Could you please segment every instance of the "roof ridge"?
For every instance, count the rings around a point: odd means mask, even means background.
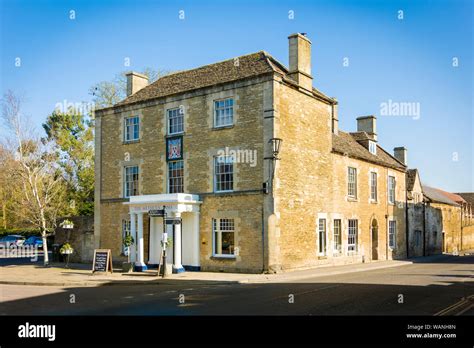
[[[223,63],[234,60],[237,58],[247,57],[253,55],[265,53],[264,51],[259,51],[251,53],[250,53],[234,57],[208,64],[199,66],[199,67],[188,69],[177,71],[163,76],[158,79],[151,84],[145,87],[145,88],[154,84],[158,81],[164,78],[174,75],[182,73],[188,72],[205,68],[211,66]]]

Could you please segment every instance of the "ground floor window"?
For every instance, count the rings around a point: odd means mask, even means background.
[[[342,245],[342,241],[341,224],[341,220],[339,219],[335,219],[334,221],[333,234],[333,249],[335,253],[341,253]]]
[[[396,221],[392,220],[390,220],[389,223],[389,247],[393,249],[394,247],[395,249],[396,241]]]
[[[354,219],[349,219],[348,222],[348,251],[352,251],[356,252],[357,250],[358,229],[358,220]]]
[[[235,252],[235,238],[234,219],[227,219],[224,218],[220,219],[213,219],[213,236],[214,240],[213,247],[213,254],[216,256],[233,256]]]
[[[324,255],[326,254],[326,219],[319,219],[318,233],[319,247],[319,254]]]

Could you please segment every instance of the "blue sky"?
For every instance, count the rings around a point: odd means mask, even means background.
[[[312,65],[315,87],[339,100],[340,127],[347,131],[355,130],[357,116],[372,114],[377,115],[379,143],[389,151],[398,146],[407,146],[409,166],[420,168],[423,183],[454,192],[473,191],[473,136],[472,4],[470,0],[436,1],[253,1],[228,2],[222,1],[54,1],[36,0],[24,1],[0,0],[1,36],[1,93],[10,89],[27,97],[24,109],[38,129],[57,103],[66,100],[73,102],[89,101],[88,88],[96,82],[112,79],[117,73],[126,70],[140,70],[146,66],[168,70],[184,70],[264,49],[287,66],[288,60],[288,34],[305,31],[312,41]],[[413,102],[420,106],[420,117],[380,115],[380,104],[390,100],[397,102]],[[126,68],[123,63],[128,56],[132,65]],[[16,57],[21,57],[21,67],[15,67]],[[69,19],[71,9],[75,11],[76,19]],[[185,20],[179,18],[180,10],[184,10]],[[457,58],[459,65],[453,68],[453,58]],[[294,11],[294,19],[289,19],[289,11]],[[403,19],[399,19],[399,10],[403,10]],[[342,64],[347,57],[349,66]]]

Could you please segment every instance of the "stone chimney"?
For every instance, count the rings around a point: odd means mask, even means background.
[[[134,94],[148,85],[149,81],[147,76],[146,76],[133,71],[126,73],[127,81],[127,96]]]
[[[289,71],[288,75],[299,84],[300,87],[312,93],[311,59],[311,42],[304,33],[297,33],[289,36]]]
[[[406,166],[407,164],[407,149],[404,147],[398,147],[394,148],[394,156],[395,158]]]
[[[332,130],[333,134],[338,134],[338,104],[337,102],[334,104],[332,104],[332,121],[331,126],[332,124]],[[334,97],[333,99],[335,99]]]
[[[372,115],[368,115],[370,116],[362,116],[357,118],[357,131],[359,132],[363,131],[367,133],[371,139],[377,141],[376,124],[376,117]]]

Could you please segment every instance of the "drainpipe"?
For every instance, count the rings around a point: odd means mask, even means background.
[[[407,260],[409,257],[409,226],[408,211],[409,213],[408,206],[408,202],[407,191],[405,188],[405,214],[406,214],[405,218],[406,228],[406,254]]]
[[[425,218],[426,210],[426,202],[423,202],[423,256],[426,256],[426,216]]]
[[[262,204],[261,217],[262,231],[261,235],[262,239],[262,273],[265,273],[265,233],[264,214],[264,208]],[[263,204],[265,204],[264,202]]]

